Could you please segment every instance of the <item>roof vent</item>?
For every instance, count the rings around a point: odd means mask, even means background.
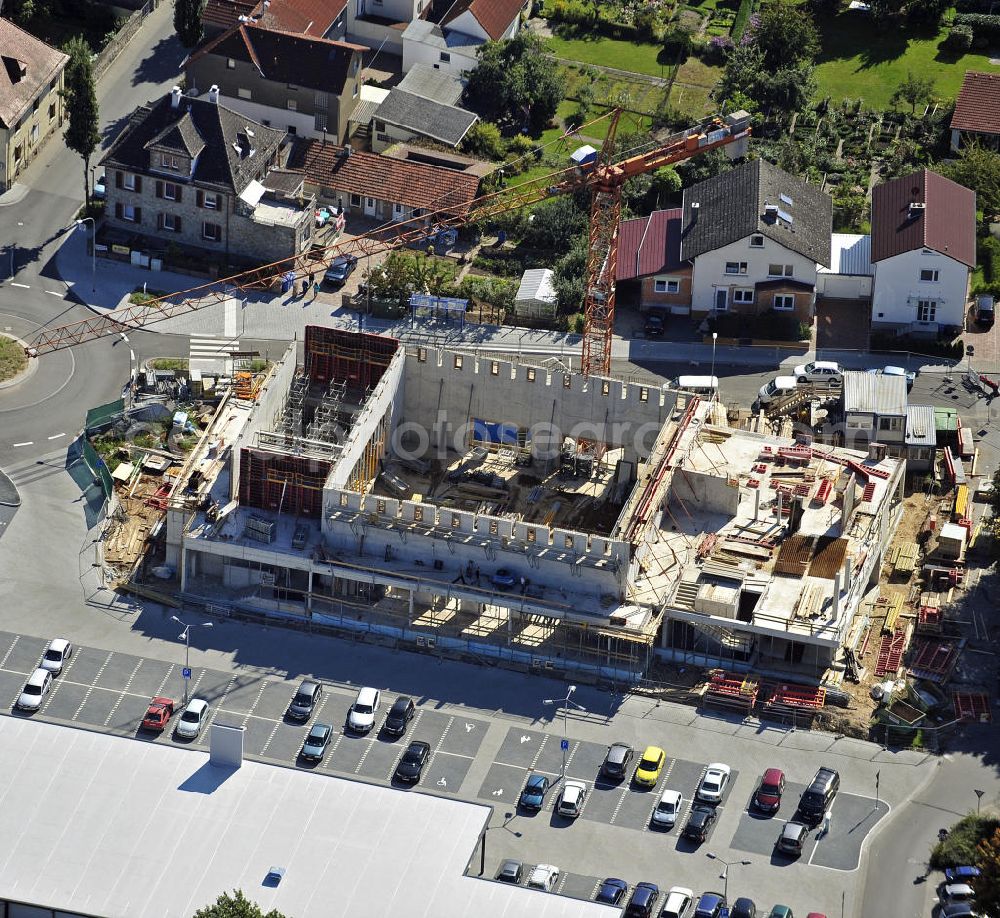
[[[789,206],[793,206],[793,199],[789,196],[783,193],[779,195],[780,201]]]
[[[908,214],[910,219],[914,219],[922,215],[926,208],[926,203],[914,201],[909,204],[909,209]]]
[[[700,210],[700,202],[692,202],[690,206],[691,210],[691,219],[692,223],[696,223],[698,219]]]
[[[173,86],[170,93],[171,103],[171,107],[175,109],[179,108],[182,95],[181,87]]]
[[[774,217],[776,217],[779,211],[778,205],[774,204],[765,204],[764,211],[765,209],[765,214]]]
[[[218,104],[219,98],[219,88],[217,84],[213,84],[210,88],[208,95],[208,101],[215,104]]]

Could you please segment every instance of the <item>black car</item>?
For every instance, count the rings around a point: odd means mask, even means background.
[[[616,743],[609,747],[604,761],[601,767],[601,775],[609,780],[616,781],[624,780],[628,773],[630,763],[634,754],[632,747],[623,743]]]
[[[400,696],[393,704],[386,717],[383,728],[386,733],[395,736],[402,736],[409,723],[415,715],[415,705],[410,697]]]
[[[717,817],[715,808],[696,803],[692,808],[683,832],[684,837],[700,843],[706,840],[712,826]]]
[[[519,884],[522,878],[523,868],[521,862],[511,859],[507,859],[501,865],[495,877],[497,881]]]
[[[623,913],[626,918],[652,918],[656,902],[659,897],[659,889],[656,884],[645,882],[640,882],[636,886]]]
[[[524,809],[531,811],[539,811],[544,804],[545,797],[550,785],[550,779],[543,774],[531,773],[528,778],[519,800],[519,805]]]
[[[322,697],[322,684],[311,680],[304,680],[300,685],[288,708],[288,717],[295,720],[309,720]]]
[[[617,905],[621,902],[628,890],[628,886],[626,882],[617,878],[607,878],[602,882],[595,898],[596,902],[613,905]]]
[[[321,761],[331,741],[334,732],[331,725],[320,723],[315,723],[310,730],[304,742],[301,753],[303,759],[311,761]]]
[[[824,766],[819,769],[812,781],[800,798],[799,807],[799,813],[807,824],[816,825],[821,822],[825,814],[831,807],[839,789],[840,783],[839,773],[834,769]]]
[[[412,741],[404,753],[396,769],[395,776],[399,781],[407,783],[416,783],[420,778],[423,769],[430,757],[431,751],[430,745],[423,741]]]
[[[650,312],[646,318],[644,326],[644,334],[648,337],[658,337],[663,336],[665,329],[665,324],[663,314],[656,312]]]
[[[348,254],[338,256],[331,262],[324,275],[324,280],[331,285],[338,286],[342,285],[353,272],[357,266],[358,260],[356,256]]]
[[[756,918],[757,911],[755,903],[749,897],[739,897],[733,904],[730,910],[730,918]]]

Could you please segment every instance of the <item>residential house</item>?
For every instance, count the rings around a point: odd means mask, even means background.
[[[514,301],[514,314],[519,317],[535,319],[540,318],[553,318],[557,312],[558,299],[554,282],[554,275],[551,269],[528,269],[523,272]]]
[[[0,18],[0,154],[0,192],[9,189],[25,166],[32,160],[44,142],[63,122],[64,106],[61,94],[63,87],[63,73],[68,57],[7,20]]]
[[[771,310],[796,315],[802,323],[813,320],[818,268],[831,265],[832,199],[819,189],[762,160],[753,160],[684,190],[680,258],[694,263],[690,312],[696,316],[729,311],[758,315]]]
[[[305,187],[321,200],[345,209],[352,214],[384,222],[405,220],[441,210],[456,214],[467,214],[478,192],[480,176],[471,172],[354,150],[350,147],[310,140],[298,145],[289,161],[289,166],[301,170],[305,178]]]
[[[285,132],[264,126],[222,105],[212,90],[203,98],[184,97],[177,86],[167,96],[139,108],[102,159],[108,177],[105,234],[111,244],[146,253],[161,251],[168,245],[208,251],[224,259],[266,264],[301,253],[311,241],[314,222],[314,200],[303,192],[301,176],[279,171]]]
[[[905,431],[905,453],[908,471],[926,471],[932,468],[936,449],[935,411],[933,407],[910,405],[907,409]]]
[[[403,37],[406,29],[414,22],[420,20],[430,12],[433,0],[349,0],[347,10],[347,32],[351,40],[386,54],[401,56],[403,52]]]
[[[223,104],[266,126],[271,126],[294,135],[325,138],[337,143],[346,138],[349,120],[358,102],[361,80],[362,46],[242,23],[203,44],[191,54],[185,63],[188,91],[204,92],[217,85]]]
[[[489,41],[497,41],[513,37],[521,26],[521,13],[530,6],[530,0],[455,0],[439,23],[425,19],[412,21],[402,35],[403,71],[407,72],[418,63],[459,74],[475,69],[479,47]]]
[[[886,444],[892,457],[898,458],[904,455],[908,401],[905,377],[860,371],[846,370],[843,374],[841,401],[844,425],[845,447],[852,449],[865,449],[868,443],[875,442]]]
[[[961,89],[957,98],[951,122],[951,150],[956,151],[970,140],[993,149],[1000,148],[1000,73],[986,73],[974,71],[966,71]]]
[[[634,298],[640,310],[645,312],[653,308],[668,310],[673,313],[688,314],[691,308],[692,262],[682,260],[680,253],[681,246],[682,208],[655,211],[649,216],[620,222],[616,277],[620,295],[629,300],[630,289],[635,288]]]
[[[348,0],[207,0],[201,16],[205,37],[210,39],[242,22],[247,22],[276,30],[332,39],[342,39],[346,32],[346,11]]]
[[[894,330],[904,333],[936,333],[943,328],[963,328],[971,277],[976,261],[976,197],[974,192],[927,169],[878,185],[873,191],[871,260],[875,267],[872,306],[872,330]]]
[[[456,148],[479,117],[459,105],[466,85],[459,75],[437,69],[425,64],[419,64],[408,72],[400,83],[385,95],[378,110],[372,113],[371,147],[374,152],[382,152],[393,143],[416,141]]]

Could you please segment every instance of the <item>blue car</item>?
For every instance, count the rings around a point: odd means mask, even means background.
[[[649,882],[640,882],[635,887],[623,914],[627,918],[653,918],[656,902],[659,897],[659,889],[657,885]]]
[[[693,914],[692,918],[722,918],[723,915],[728,916],[727,903],[724,895],[716,892],[705,892],[699,899]]]
[[[501,590],[507,590],[513,588],[516,582],[514,575],[508,569],[500,568],[492,575],[491,580],[494,587]]]
[[[519,801],[522,808],[536,811],[541,809],[544,803],[545,796],[550,784],[549,778],[539,774],[531,774],[528,778]]]
[[[971,879],[980,876],[981,872],[979,868],[974,866],[963,865],[945,869],[945,878],[948,883],[957,882],[966,882]]]
[[[618,905],[627,893],[628,885],[625,881],[617,878],[607,878],[602,883],[595,898],[596,902],[613,905]]]

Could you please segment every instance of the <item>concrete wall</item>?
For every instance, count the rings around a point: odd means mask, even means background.
[[[446,50],[433,45],[408,39],[402,42],[403,72],[407,73],[416,63],[424,63],[435,68],[459,75],[471,71],[477,66],[478,60],[474,48],[469,48],[467,53],[461,53],[454,49]],[[442,61],[441,56],[442,52],[449,55],[450,60]]]
[[[936,324],[928,325],[927,330],[933,333],[938,325],[963,326],[971,272],[966,266],[948,256],[932,252],[927,254],[922,250],[913,250],[882,261],[875,266],[874,289],[872,307],[872,326],[909,326],[917,321],[919,300],[933,300],[937,301]],[[939,280],[935,282],[920,281],[920,273],[922,269],[939,271]]]
[[[692,270],[688,265],[675,271],[643,277],[640,283],[639,309],[644,312],[653,309],[669,310],[670,314],[687,315],[691,313],[692,281]],[[680,285],[677,293],[656,292],[656,281],[677,281]]]
[[[463,452],[467,444],[466,436],[472,418],[509,423],[531,430],[532,452],[537,458],[550,459],[558,451],[564,436],[592,439],[624,447],[627,461],[645,457],[676,401],[676,394],[659,388],[532,368],[497,360],[481,359],[448,351],[426,350],[422,362],[419,355],[407,355],[403,416],[406,422],[426,431],[431,451],[446,448]]]
[[[0,127],[0,150],[3,154],[0,160],[0,191],[8,189],[17,176],[36,155],[48,137],[56,133],[63,122],[65,110],[61,92],[64,86],[62,67],[53,80],[54,85],[47,84],[39,89],[36,108],[33,101],[20,116],[12,129]]]
[[[817,286],[816,291],[818,295],[840,299],[867,299],[872,295],[873,277],[866,275],[852,275],[821,273],[817,274]]]
[[[725,514],[731,517],[736,516],[739,507],[740,493],[738,480],[682,468],[673,473],[671,481],[671,500],[678,500],[701,513]]]

